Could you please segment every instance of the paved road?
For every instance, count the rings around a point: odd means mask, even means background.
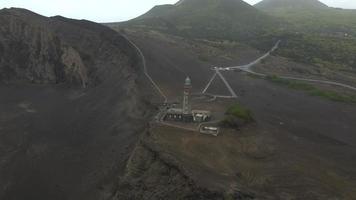
[[[223,69],[226,69],[228,72],[228,70],[232,70],[237,69],[244,70],[249,72],[253,72],[249,69],[253,66],[259,63],[264,59],[268,57],[273,52],[277,49],[278,49],[279,45],[281,41],[279,40],[271,49],[271,50],[267,52],[267,53],[253,61],[253,62],[250,63],[245,65],[239,66],[227,67]]]
[[[310,79],[300,78],[285,76],[278,76],[285,79],[298,80],[302,81],[313,82],[325,84],[333,85],[337,86],[342,87],[356,91],[356,87],[351,86],[346,84],[330,81],[320,80]]]
[[[268,52],[259,58],[252,62],[246,65],[230,67],[223,68],[222,70],[224,71],[228,71],[237,69],[252,74],[264,77],[268,76],[267,74],[259,73],[252,70],[251,67],[261,62],[261,60],[262,60],[268,57],[274,51],[279,48],[280,41],[278,41],[272,49]],[[332,85],[342,87],[356,91],[356,87],[349,85],[337,82],[331,81],[322,80],[314,79],[302,78],[286,76],[279,76],[280,78],[294,80],[304,81],[318,83]]]
[[[157,85],[149,74],[147,69],[146,60],[144,55],[139,47],[126,36],[122,34],[121,34],[138,52],[142,60],[144,71],[145,76],[146,76],[154,87],[162,97],[164,99],[164,103],[167,103],[168,100],[166,95],[163,92],[159,86]]]
[[[215,72],[211,79],[209,81],[205,88],[203,89],[202,94],[205,94],[208,89],[217,75],[221,78],[224,83],[231,94],[231,96],[226,96],[216,95],[212,95],[216,98],[235,98],[239,97],[237,95],[229,84],[227,80],[225,78],[221,73],[220,71],[232,71],[238,69],[250,73],[261,76],[267,76],[265,75],[260,73],[254,72],[251,69],[251,67],[257,64],[262,60],[268,57],[274,51],[278,48],[281,41],[278,41],[272,48],[272,49],[262,56],[258,58],[252,62],[246,65],[241,66],[225,67],[216,67],[214,68]]]

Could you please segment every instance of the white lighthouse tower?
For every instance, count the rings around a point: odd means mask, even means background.
[[[188,76],[185,80],[184,88],[183,105],[183,115],[191,115],[191,107],[189,101],[190,96],[191,92],[192,85],[191,84],[191,80]]]

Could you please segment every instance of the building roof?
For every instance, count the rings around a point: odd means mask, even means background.
[[[179,108],[171,108],[166,112],[169,114],[182,114],[183,113],[183,109]]]
[[[211,115],[211,111],[203,110],[192,110],[193,115],[194,114],[198,114]]]

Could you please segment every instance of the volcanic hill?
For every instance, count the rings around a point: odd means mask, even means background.
[[[155,7],[145,14],[137,18],[124,23],[125,24],[117,24],[120,26],[139,26],[154,29],[188,37],[199,38],[232,39],[242,39],[251,38],[264,33],[269,30],[278,29],[282,21],[267,15],[241,0],[183,0],[173,5],[163,5]]]
[[[271,9],[270,10],[283,8],[298,9],[323,9],[328,8],[328,6],[321,2],[317,0],[263,0],[255,5],[255,7],[260,9],[267,10]]]
[[[255,5],[255,7],[264,12],[271,15],[282,19],[287,21],[295,27],[296,27],[298,32],[308,32],[322,34],[322,35],[343,36],[355,35],[356,31],[356,25],[355,21],[356,17],[356,11],[349,9],[342,9],[329,7],[323,3],[317,0],[263,0]]]

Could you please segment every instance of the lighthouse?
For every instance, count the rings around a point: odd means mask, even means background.
[[[184,91],[183,96],[182,107],[180,108],[171,108],[167,110],[166,114],[163,119],[166,121],[171,121],[189,123],[200,123],[210,121],[211,117],[211,112],[206,110],[192,110],[190,101],[192,86],[191,80],[188,76],[185,80],[184,85]]]
[[[192,90],[191,80],[188,76],[185,80],[184,89],[183,101],[183,105],[182,112],[183,110],[183,115],[191,115],[191,108],[189,100],[190,101],[191,88]]]

